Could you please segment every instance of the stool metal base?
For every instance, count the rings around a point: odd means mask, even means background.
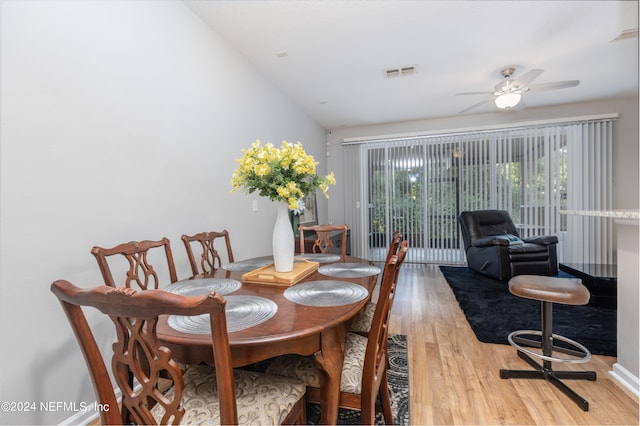
[[[585,411],[589,410],[589,402],[564,384],[560,379],[596,381],[596,371],[553,371],[552,362],[564,362],[577,363],[588,362],[591,358],[591,354],[586,347],[570,339],[552,333],[552,302],[542,301],[542,331],[528,330],[513,331],[508,337],[509,343],[517,349],[517,354],[531,366],[534,370],[514,370],[500,369],[500,375],[501,379],[517,378],[530,379],[543,379],[549,381],[570,398]],[[571,358],[554,356],[554,352],[560,352],[571,356]],[[564,342],[568,347],[554,345],[554,340]],[[539,340],[525,338],[526,335],[539,336]],[[527,349],[528,347],[541,349],[541,353]],[[542,360],[542,365],[535,361],[531,356]]]
[[[500,377],[503,379],[515,378],[532,379],[543,379],[549,381],[565,394],[569,397],[585,411],[589,411],[589,404],[587,400],[582,397],[566,385],[559,379],[570,379],[596,381],[596,373],[593,371],[554,371],[550,365],[540,365],[525,353],[517,351],[518,356],[528,362],[535,370],[512,370],[500,369]],[[544,364],[551,363],[548,361],[544,361]]]
[[[530,350],[525,347],[529,347],[543,349],[543,332],[535,330],[519,330],[509,334],[508,339],[509,343],[519,351],[523,352],[529,355],[543,360],[555,362],[578,363],[588,362],[591,358],[591,353],[585,346],[573,340],[560,335],[554,334],[551,335],[550,344],[552,353],[548,355]],[[572,357],[565,357],[553,356],[555,352],[569,355]],[[553,343],[557,341],[561,341],[569,345],[567,346],[558,346]],[[524,337],[522,336],[538,336],[537,340]]]

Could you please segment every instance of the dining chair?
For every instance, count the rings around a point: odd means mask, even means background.
[[[233,369],[227,329],[224,298],[214,292],[198,297],[176,295],[160,290],[137,291],[130,288],[102,286],[89,289],[77,287],[66,280],[52,282],[51,290],[59,300],[74,332],[85,359],[100,408],[101,424],[122,424],[122,413],[126,411],[135,424],[199,424],[234,424],[245,423],[271,425],[305,423],[305,385],[299,380],[270,376],[263,373]],[[184,316],[207,315],[211,329],[211,348],[215,366],[201,364],[191,367],[184,373],[173,359],[171,351],[159,343],[156,329],[159,315],[180,315]],[[112,347],[113,353],[110,361],[114,380],[122,393],[122,412],[118,408],[113,383],[84,312],[89,307],[97,309],[112,320],[116,330],[116,340]],[[162,393],[157,386],[162,370],[172,377],[173,385]],[[129,371],[133,373],[140,385],[134,388],[129,383]]]
[[[341,254],[343,258],[346,256],[347,246],[347,237],[348,225],[330,225],[315,225],[309,226],[299,225],[299,237],[300,253],[305,254],[305,246],[304,231],[313,231],[316,235],[316,239],[311,249],[311,253],[335,253],[337,249],[341,249]],[[331,240],[331,231],[342,231],[341,247],[336,247]]]
[[[120,244],[112,248],[105,248],[94,246],[91,251],[96,259],[105,284],[106,286],[131,288],[133,283],[142,290],[157,289],[159,285],[158,273],[154,268],[149,258],[163,249],[167,264],[168,273],[170,282],[173,283],[177,281],[177,275],[169,240],[165,237],[157,241],[150,240],[138,241],[132,241]],[[124,283],[114,280],[112,269],[119,270],[126,269]],[[124,264],[129,266],[110,265],[108,259],[116,256],[121,255],[126,260]],[[125,407],[122,411],[122,420],[125,424],[130,422],[129,414]],[[129,386],[133,386],[134,373],[129,371]],[[164,379],[172,380],[170,376],[163,370],[162,375]],[[182,371],[188,367],[183,364],[179,364]],[[115,259],[111,263],[117,263]]]
[[[234,259],[230,241],[229,233],[226,229],[221,232],[203,232],[190,236],[183,234],[181,238],[184,244],[189,260],[193,275],[203,274],[214,271],[222,266],[222,261],[219,253],[214,244],[215,240],[219,238],[224,238],[229,263],[233,263]],[[192,243],[195,244],[196,242],[200,244],[201,252],[199,259],[200,269],[198,267],[198,263],[193,252]]]
[[[365,305],[361,316],[357,318],[351,326],[350,331],[359,333],[365,335],[369,332],[373,318],[376,302],[370,301]],[[403,234],[399,231],[394,232],[386,257],[385,264],[387,263],[392,256],[398,254],[398,250],[403,239]],[[383,271],[383,275],[380,282],[385,282],[384,277],[384,269]]]
[[[177,281],[177,275],[169,240],[165,237],[158,241],[144,240],[146,241],[132,241],[118,245],[112,248],[93,247],[91,252],[95,257],[106,285],[114,287],[118,287],[108,262],[107,258],[117,255],[122,255],[128,263],[128,269],[124,281],[124,287],[131,288],[133,282],[141,289],[146,290],[151,288],[157,289],[159,285],[159,278],[157,272],[149,261],[149,252],[153,249],[158,249],[163,248],[165,254],[170,282],[173,283]]]
[[[387,354],[389,317],[395,294],[398,274],[407,252],[406,241],[403,241],[397,255],[392,255],[385,265],[384,281],[381,285],[379,297],[375,310],[371,329],[366,337],[352,332],[347,333],[344,350],[344,357],[340,388],[339,407],[361,411],[361,424],[374,424],[376,411],[376,401],[379,396],[385,424],[393,424],[387,374],[388,366]],[[321,374],[313,357],[290,354],[275,358],[265,369],[267,374],[298,378],[307,384],[307,401],[314,403],[321,403],[320,386]]]

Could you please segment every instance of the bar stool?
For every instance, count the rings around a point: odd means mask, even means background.
[[[553,303],[558,303],[572,305],[583,305],[588,303],[590,296],[588,289],[577,279],[573,279],[531,275],[518,275],[509,281],[509,291],[516,296],[541,301],[542,305],[541,322],[541,331],[535,330],[520,330],[509,333],[508,342],[517,349],[517,355],[532,366],[535,370],[500,370],[500,378],[505,379],[513,378],[542,379],[549,381],[553,384],[580,406],[584,411],[588,411],[589,403],[583,398],[563,383],[560,379],[574,379],[596,381],[596,375],[595,371],[553,371],[552,362],[583,363],[591,360],[591,354],[588,349],[579,343],[568,338],[554,334],[552,330],[553,318],[552,311]],[[542,365],[535,361],[532,357],[542,360]],[[559,353],[568,355],[564,357],[558,356]],[[556,346],[555,341],[564,343]]]

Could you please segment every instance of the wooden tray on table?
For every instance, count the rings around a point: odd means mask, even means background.
[[[275,285],[290,286],[300,281],[316,271],[319,266],[319,262],[313,262],[303,259],[295,259],[293,266],[293,270],[289,272],[276,272],[274,264],[267,265],[246,273],[242,275],[242,281],[246,283],[269,284]]]

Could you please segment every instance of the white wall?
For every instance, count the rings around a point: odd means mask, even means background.
[[[328,167],[335,172],[338,182],[343,181],[344,171],[348,164],[344,164],[341,145],[344,139],[353,138],[373,138],[388,135],[398,135],[425,132],[452,131],[456,129],[466,129],[486,126],[610,113],[621,114],[614,125],[614,145],[613,149],[614,175],[614,209],[639,209],[639,182],[639,125],[638,96],[631,97],[576,104],[569,104],[543,108],[531,108],[516,112],[500,112],[484,114],[466,115],[436,119],[336,129],[329,131],[327,138],[327,148],[330,153]],[[346,208],[355,208],[350,200],[345,199],[344,186],[337,185],[332,194],[332,200],[344,201],[329,203],[329,218],[336,223],[343,223]]]
[[[165,235],[171,240],[180,278],[188,275],[188,266],[179,237],[183,233],[229,229],[236,259],[268,254],[276,209],[267,200],[259,199],[259,212],[251,212],[252,198],[241,193],[230,194],[230,178],[242,149],[258,138],[278,144],[283,139],[300,142],[321,162],[320,173],[326,173],[324,130],[295,106],[179,1],[5,1],[1,2],[0,134],[0,400],[38,403],[35,412],[0,412],[0,424],[52,424],[76,414],[74,410],[41,411],[40,402],[75,402],[95,400],[84,362],[59,304],[48,288],[53,280],[64,278],[86,288],[102,282],[90,248],[95,245],[108,247],[130,240],[159,239]],[[96,321],[106,332],[98,337],[106,349],[110,345],[109,324]],[[326,220],[326,209],[320,211],[320,220]]]

